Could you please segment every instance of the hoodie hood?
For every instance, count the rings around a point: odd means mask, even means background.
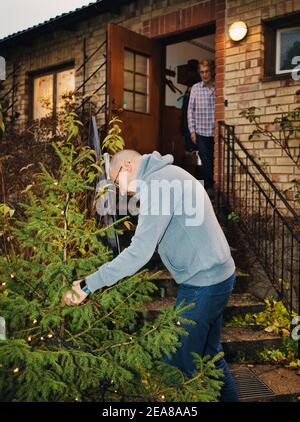
[[[136,179],[137,183],[136,184],[136,188],[138,194],[139,192],[139,181],[146,181],[151,174],[169,165],[174,163],[174,157],[170,154],[162,155],[157,151],[153,151],[152,153],[143,155],[140,164],[137,174]]]

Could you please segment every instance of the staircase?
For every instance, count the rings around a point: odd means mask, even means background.
[[[257,352],[267,348],[275,348],[281,345],[281,336],[269,333],[258,327],[245,327],[241,328],[227,327],[225,323],[235,316],[244,316],[248,313],[254,313],[261,312],[265,307],[265,303],[251,292],[251,287],[254,282],[251,275],[246,273],[244,268],[247,262],[244,258],[247,253],[246,245],[242,251],[237,235],[232,233],[232,227],[230,227],[231,236],[224,230],[231,247],[233,257],[237,267],[237,279],[233,293],[225,310],[222,337],[222,343],[226,359],[230,365],[239,393],[241,402],[272,401],[296,401],[300,394],[300,375],[295,371],[275,365],[258,363]],[[153,319],[160,309],[174,305],[178,286],[161,262],[159,256],[155,254],[147,267],[152,272],[162,271],[159,277],[153,280],[158,288],[152,301],[146,305],[148,310],[148,318]]]

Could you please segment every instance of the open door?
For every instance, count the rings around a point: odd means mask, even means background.
[[[164,47],[157,42],[115,24],[108,24],[108,71],[107,75],[108,91],[108,111],[109,119],[116,115],[123,121],[122,134],[125,140],[125,148],[134,149],[143,154],[156,150],[160,150],[161,112],[162,102],[164,65],[163,58]]]

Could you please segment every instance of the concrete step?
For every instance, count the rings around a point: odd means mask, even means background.
[[[233,316],[244,316],[249,313],[261,312],[265,308],[265,304],[258,299],[251,295],[252,294],[232,294],[230,298],[227,306],[224,313],[224,320],[226,321],[230,320]],[[146,304],[147,309],[153,313],[153,315],[158,312],[162,308],[167,306],[171,306],[175,305],[176,295],[177,288],[172,286],[168,284],[166,288],[169,293],[174,288],[174,294],[170,294],[163,296],[159,296],[159,290],[157,296],[154,297],[152,301]]]
[[[258,327],[223,327],[222,331],[221,340],[226,358],[229,362],[236,362],[242,360],[257,360],[257,352],[261,351],[266,348],[275,348],[280,346],[282,341],[280,336],[273,333],[269,333]]]
[[[263,311],[265,308],[265,303],[259,299],[248,293],[236,293],[231,295],[229,302],[226,309],[224,313],[224,320],[227,321],[234,317],[239,316],[244,316],[248,313],[255,313]]]
[[[262,364],[230,364],[230,368],[239,392],[240,400],[243,402],[293,402],[298,401],[298,397],[300,397],[300,376],[296,371],[278,365]]]
[[[238,269],[236,269],[236,273],[237,275],[235,284],[234,288],[233,293],[244,294],[242,293],[247,293],[249,290],[249,286],[251,279],[249,274],[245,273]]]
[[[160,288],[156,293],[156,296],[165,297],[176,296],[177,292],[178,285],[173,278],[169,271],[164,268],[158,267],[151,269],[148,266],[150,275],[157,272],[157,271],[161,271],[161,274],[151,280]],[[247,293],[250,280],[248,274],[241,272],[237,269],[237,276],[235,285],[233,293],[242,294]]]

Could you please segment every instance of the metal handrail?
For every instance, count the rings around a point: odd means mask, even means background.
[[[235,134],[235,127],[227,124],[223,121],[218,121],[218,128],[218,178],[217,209],[221,214],[221,208],[225,208],[228,212],[237,210],[241,217],[241,227],[247,235],[248,240],[271,282],[277,291],[279,296],[290,310],[296,310],[300,314],[300,249],[299,216],[261,167],[241,142]],[[289,218],[284,214],[283,209],[289,212]]]
[[[229,132],[231,132],[231,134],[234,138],[234,141],[244,153],[246,156],[252,163],[265,180],[267,184],[271,187],[274,192],[275,195],[281,200],[284,205],[295,219],[295,220],[300,222],[300,218],[299,216],[291,206],[287,200],[282,193],[281,193],[261,167],[247,150],[235,134],[234,126],[230,125],[226,125],[224,121],[219,121],[219,126],[227,127]],[[276,207],[276,205],[273,206]],[[299,240],[300,242],[300,237]]]

